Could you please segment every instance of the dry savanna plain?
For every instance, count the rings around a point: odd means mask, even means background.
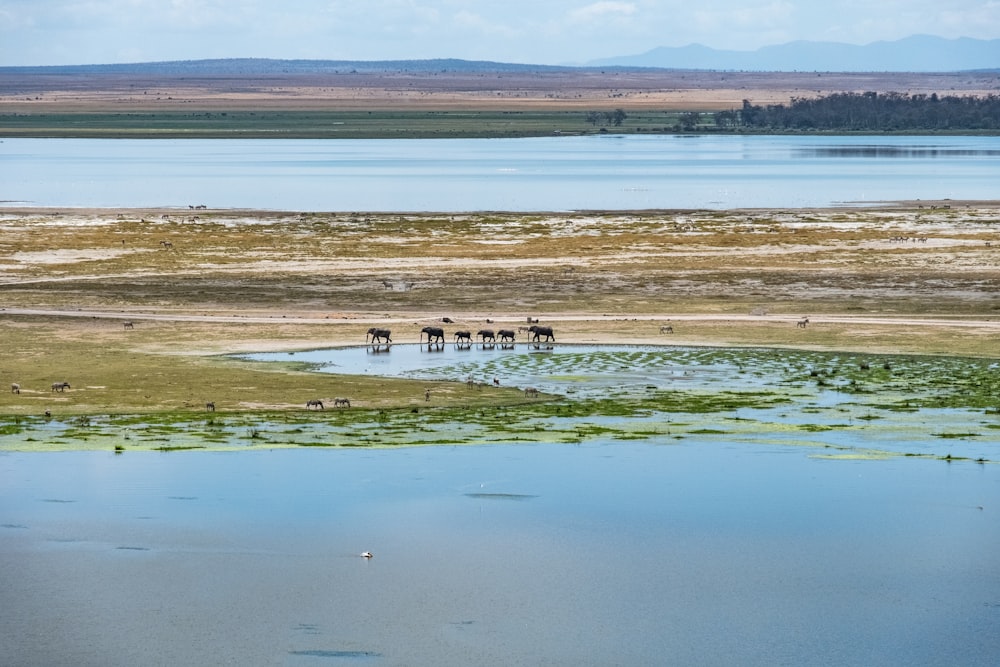
[[[526,397],[521,387],[504,384],[477,393],[455,378],[424,381],[315,373],[296,363],[266,364],[235,360],[225,353],[364,345],[369,327],[390,328],[395,343],[416,343],[422,326],[443,326],[449,343],[454,330],[522,327],[531,317],[554,329],[558,343],[626,343],[993,359],[1000,357],[1000,203],[992,201],[913,201],[873,206],[799,210],[677,210],[553,213],[386,214],[190,209],[187,202],[158,210],[0,208],[0,335],[2,339],[0,410],[11,429],[21,419],[77,419],[120,414],[173,416],[203,414],[211,401],[218,415],[302,415],[308,399],[351,398],[351,411],[448,410],[560,402],[561,396]],[[731,86],[712,80],[680,90],[648,81],[612,89],[608,80],[552,83],[524,77],[497,96],[493,79],[478,92],[464,79],[441,90],[395,81],[341,88],[275,80],[227,87],[187,81],[130,83],[49,80],[45,89],[23,90],[3,81],[0,111],[21,113],[74,113],[101,108],[293,108],[329,105],[331,100],[382,109],[411,104],[447,109],[523,106],[636,108],[651,96],[674,109],[721,109],[749,96],[756,102],[785,101],[808,84],[800,74],[777,80],[730,73]],[[837,89],[934,90],[988,90],[993,82],[954,75],[846,83],[812,73],[809,79]],[[70,382],[66,391],[52,391],[52,382]]]

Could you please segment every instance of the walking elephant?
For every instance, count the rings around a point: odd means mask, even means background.
[[[388,329],[384,329],[372,327],[373,328],[368,329],[366,336],[366,344],[368,341],[370,335],[372,344],[383,342],[383,340],[386,344],[391,343],[391,331]]]
[[[486,343],[488,341],[495,342],[496,338],[494,331],[490,329],[482,329],[477,332],[476,336],[481,338],[483,343]]]
[[[435,342],[444,343],[444,331],[442,328],[429,326],[425,326],[421,331],[420,339],[422,343],[424,334],[427,334],[427,341],[428,345]]]
[[[547,326],[532,325],[528,330],[531,335],[530,339],[538,343],[541,336],[545,337],[545,342],[553,341],[555,340],[552,328]]]

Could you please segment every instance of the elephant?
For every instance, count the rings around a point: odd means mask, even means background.
[[[501,343],[502,342],[514,342],[515,338],[515,333],[513,330],[505,329],[501,329],[496,332]]]
[[[371,336],[371,342],[374,344],[380,342],[384,339],[387,344],[392,342],[390,337],[391,333],[391,330],[372,327],[367,331],[366,338],[366,342],[368,342],[368,337]]]
[[[422,342],[424,333],[425,335],[426,333],[428,345],[434,342],[444,343],[444,329],[437,327],[426,326],[421,329],[421,333],[420,337]]]
[[[532,335],[531,340],[535,341],[539,341],[540,336],[545,336],[545,342],[553,341],[555,340],[552,328],[547,326],[532,325],[529,329],[529,331]]]
[[[456,331],[454,334],[454,338],[457,343],[471,343],[472,339],[471,331]]]
[[[488,340],[495,343],[496,338],[493,330],[489,329],[482,329],[477,332],[476,336],[482,338],[482,342],[484,343]]]

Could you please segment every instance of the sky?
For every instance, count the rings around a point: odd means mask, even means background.
[[[94,64],[243,57],[300,59],[379,60],[449,58],[535,64],[582,64],[595,59],[643,53],[659,46],[683,46],[696,43],[719,49],[749,50],[796,40],[829,41],[859,44],[898,39],[916,34],[989,39],[1000,38],[1000,0],[0,0],[0,66]]]

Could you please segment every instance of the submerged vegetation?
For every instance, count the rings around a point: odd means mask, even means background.
[[[984,359],[870,355],[752,348],[610,347],[577,351],[571,346],[549,355],[512,354],[483,363],[442,364],[424,374],[443,388],[451,377],[456,397],[449,405],[327,410],[238,410],[207,414],[188,410],[154,414],[90,415],[66,419],[19,417],[0,421],[0,448],[50,450],[96,448],[116,451],[322,447],[382,447],[542,442],[577,444],[595,441],[644,440],[655,443],[717,441],[796,446],[817,449],[824,458],[881,458],[900,455],[991,463],[1000,457],[988,432],[999,427],[1000,364]],[[467,389],[458,378],[467,373],[501,372],[506,377],[530,377],[544,388],[543,399],[494,404],[480,400],[483,390]],[[817,373],[829,380],[823,386],[814,381]]]

